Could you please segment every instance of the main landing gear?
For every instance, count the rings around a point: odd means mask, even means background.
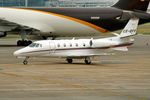
[[[91,64],[91,60],[90,57],[86,57],[85,60],[85,64]]]
[[[70,64],[72,64],[73,63],[73,59],[69,58],[67,58],[66,61]]]
[[[28,63],[28,61],[29,57],[26,57],[23,62],[24,65],[27,65]]]
[[[29,40],[20,40],[18,41],[17,42],[17,46],[27,46],[31,44],[33,42]]]
[[[92,63],[90,57],[86,57],[84,61],[86,65],[87,64],[91,64]],[[67,58],[66,61],[70,64],[74,63],[73,62],[73,59],[69,58]]]
[[[29,35],[34,31],[30,30],[32,31],[28,31],[24,29],[23,28],[20,32],[20,35],[22,40],[18,40],[17,42],[17,46],[27,46],[31,44],[33,42],[29,40],[27,40],[27,36]]]

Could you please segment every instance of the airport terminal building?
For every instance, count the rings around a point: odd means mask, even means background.
[[[47,0],[0,0],[0,6],[3,7],[9,7],[18,6],[16,7],[21,6],[25,6],[27,1],[27,6],[44,6],[45,5],[45,1],[49,1]]]
[[[113,5],[111,4],[114,2],[111,2],[108,0],[48,0],[48,2],[47,0],[45,4],[47,4],[44,6],[57,7],[97,7],[104,6],[102,7],[107,6]]]
[[[0,0],[0,6],[3,7],[13,7],[15,6],[20,7],[24,6],[35,7],[45,7],[43,6],[50,7],[91,7],[108,6],[112,5],[112,3],[114,3],[109,0]]]

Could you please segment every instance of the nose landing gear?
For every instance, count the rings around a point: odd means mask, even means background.
[[[23,62],[24,65],[27,65],[28,63],[28,61],[29,57],[26,57]]]

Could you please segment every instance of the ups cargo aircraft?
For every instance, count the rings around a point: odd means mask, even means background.
[[[14,56],[21,57],[25,57],[25,59],[22,63],[26,65],[28,62],[29,57],[59,57],[66,58],[66,59],[68,63],[72,63],[73,61],[73,59],[85,59],[85,63],[87,64],[91,64],[90,56],[91,57],[98,56],[109,55],[112,51],[116,50],[121,51],[128,51],[128,49],[127,47],[133,44],[134,40],[132,37],[132,36],[136,35],[139,19],[135,18],[131,19],[121,33],[122,34],[119,34],[113,33],[117,36],[113,37],[98,39],[84,39],[74,40],[76,39],[70,40],[49,40],[37,41],[29,45],[29,46],[14,52]]]
[[[103,8],[98,7],[94,8],[5,8],[1,7],[0,10],[0,37],[4,37],[8,34],[17,34],[21,35],[22,40],[19,40],[17,43],[18,46],[23,45],[27,45],[31,43],[32,42],[27,39],[47,39],[47,37],[53,37],[53,39],[56,37],[67,37],[92,36],[96,36],[106,32],[118,30],[123,28],[126,24],[130,18],[137,17],[141,19],[140,24],[146,23],[150,22],[150,14],[146,12],[148,7],[149,3],[150,0],[119,0],[118,2],[111,7]]]

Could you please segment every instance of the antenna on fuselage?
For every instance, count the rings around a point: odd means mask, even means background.
[[[74,36],[72,40],[75,40],[75,38]]]

